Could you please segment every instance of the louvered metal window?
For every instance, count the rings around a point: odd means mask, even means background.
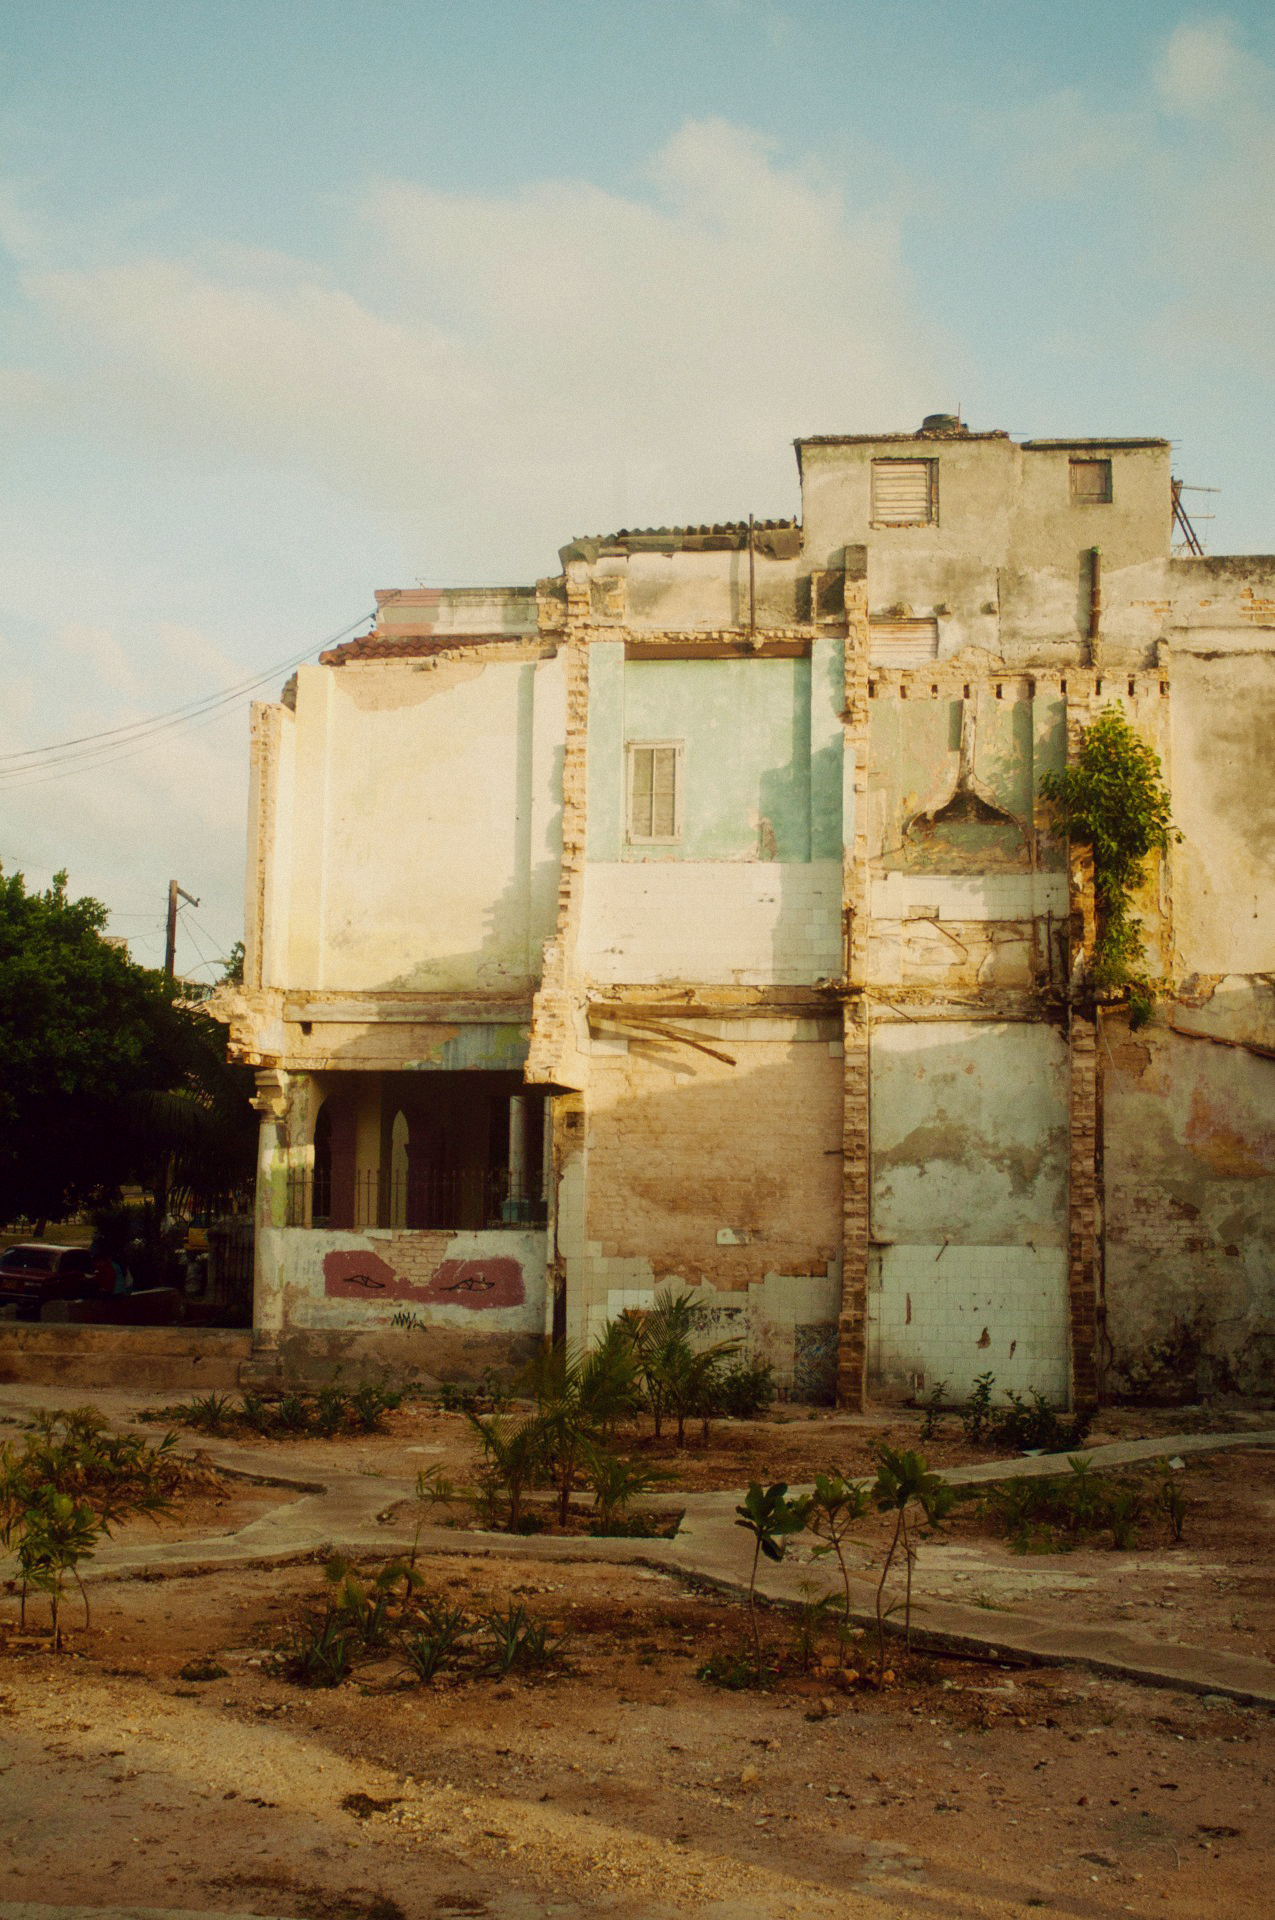
[[[883,620],[872,619],[869,628],[869,660],[872,665],[905,668],[924,665],[936,657],[938,650],[938,625],[935,619]]]
[[[1071,459],[1070,464],[1071,495],[1073,502],[1080,504],[1109,504],[1113,499],[1111,461],[1107,459]]]
[[[628,751],[628,838],[634,842],[673,842],[681,837],[681,779],[682,747],[680,742],[630,744]]]
[[[937,462],[926,460],[879,459],[872,461],[872,521],[876,526],[930,524],[937,519]]]

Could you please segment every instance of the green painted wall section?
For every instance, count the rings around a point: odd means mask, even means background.
[[[841,647],[839,641],[819,641],[808,659],[625,661],[619,643],[595,643],[590,652],[588,857],[598,861],[681,859],[693,861],[766,860],[793,862],[840,857],[842,824]],[[626,838],[626,745],[646,741],[677,741],[683,744],[682,840],[671,847],[628,846]]]

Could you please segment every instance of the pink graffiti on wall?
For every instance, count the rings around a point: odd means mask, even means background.
[[[346,1300],[392,1300],[424,1304],[455,1305],[473,1309],[515,1307],[525,1301],[524,1275],[520,1263],[509,1256],[481,1257],[467,1260],[451,1259],[441,1262],[425,1285],[399,1274],[378,1254],[353,1250],[327,1252],[323,1262],[325,1295]]]

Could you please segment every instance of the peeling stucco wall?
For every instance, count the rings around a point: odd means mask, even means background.
[[[1167,441],[1042,442],[945,432],[800,441],[803,522],[748,530],[740,525],[596,536],[562,549],[562,572],[529,588],[383,593],[377,633],[300,674],[293,702],[255,710],[246,984],[224,1004],[238,1051],[278,1080],[263,1093],[261,1335],[296,1365],[336,1367],[344,1340],[387,1365],[389,1298],[421,1298],[447,1367],[552,1330],[583,1338],[663,1285],[687,1286],[797,1393],[896,1396],[993,1371],[1000,1388],[1088,1398],[1097,1389],[1172,1397],[1269,1385],[1272,1354],[1271,1073],[1275,1071],[1275,811],[1264,766],[1275,729],[1275,558],[1175,559]],[[399,1076],[502,1071],[553,1090],[551,1207],[536,1303],[503,1304],[510,1271],[433,1248],[433,1271],[490,1281],[487,1306],[441,1307],[435,1282],[393,1275],[381,1307],[312,1284],[319,1243],[272,1253],[287,1174],[307,1152],[317,1100],[349,1069]],[[1095,921],[1089,856],[1055,837],[1041,787],[1113,704],[1160,757],[1181,839],[1149,865],[1135,904],[1160,1002],[1155,1025],[1134,1036],[1085,984]],[[678,744],[683,830],[668,844],[643,843],[628,827],[627,750],[656,740]],[[932,462],[932,520],[874,525],[872,467],[877,458]],[[1084,499],[1071,467],[1110,461],[1110,499]],[[327,1253],[372,1258],[364,1237]]]
[[[553,930],[560,859],[561,759],[565,720],[565,684],[560,662],[533,656],[357,663],[342,668],[304,667],[298,677],[295,717],[282,710],[277,804],[262,859],[271,876],[262,986],[288,989],[423,992],[480,990],[531,991],[539,975],[541,947]]]
[[[871,1132],[873,1281],[870,1294],[869,1379],[881,1390],[930,1388],[943,1379],[952,1397],[965,1395],[980,1372],[993,1371],[999,1390],[1041,1391],[1057,1402],[1068,1395],[1066,1210],[1068,1077],[1065,1039],[1053,1025],[931,1020],[879,1024],[871,1037]]]
[[[1269,985],[1231,979],[1201,1007],[1169,1009],[1154,1026],[1131,1034],[1123,1018],[1103,1022],[1105,1287],[1101,1353],[1108,1390],[1174,1402],[1225,1392],[1268,1393],[1275,1378],[1275,1059],[1224,1042],[1238,1038],[1275,1049],[1275,995]]]
[[[370,1229],[362,1234],[270,1226],[258,1235],[257,1325],[269,1325],[285,1373],[309,1374],[340,1363],[361,1375],[440,1379],[476,1376],[486,1367],[513,1369],[530,1359],[545,1331],[546,1236],[543,1231],[421,1232]],[[393,1316],[409,1312],[419,1325],[394,1327]]]

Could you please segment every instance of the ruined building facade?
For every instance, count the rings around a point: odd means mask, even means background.
[[[534,589],[383,592],[375,630],[304,667],[279,703],[255,708],[245,984],[226,1009],[237,1055],[257,1065],[260,1115],[255,1372],[300,1377],[388,1368],[453,1378],[519,1361],[548,1333],[582,1340],[665,1284],[695,1289],[721,1331],[743,1334],[794,1397],[854,1404],[994,1374],[998,1387],[1087,1401],[1102,1391],[1176,1395],[1268,1385],[1275,1342],[1272,1279],[1275,1052],[1275,804],[1263,754],[1275,734],[1275,559],[1175,557],[1168,442],[1016,441],[941,420],[916,434],[801,440],[801,521],[631,532],[574,541]],[[1084,987],[1095,917],[1087,856],[1051,835],[1040,784],[1111,704],[1160,755],[1182,841],[1150,864],[1138,904],[1150,970],[1164,985],[1152,1024],[1138,1031]]]

